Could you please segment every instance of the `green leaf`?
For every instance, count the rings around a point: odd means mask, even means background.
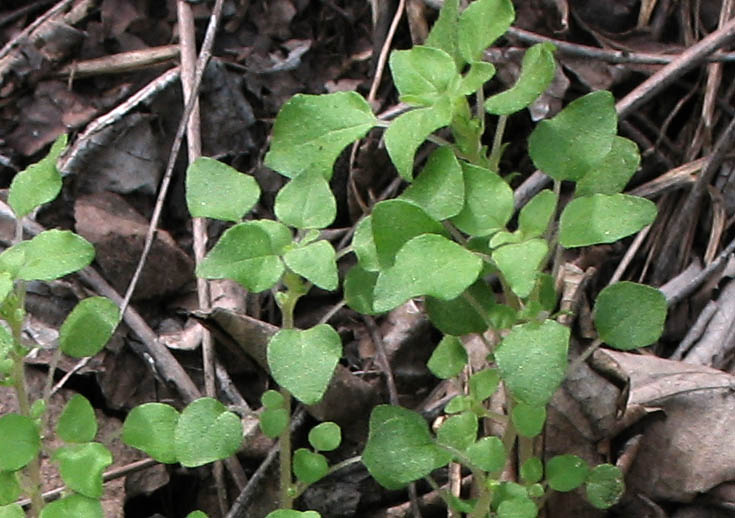
[[[321,324],[307,330],[282,329],[272,337],[268,345],[268,364],[275,381],[294,395],[298,400],[307,405],[316,404],[326,391],[342,352],[341,339],[335,330],[327,324]]]
[[[568,105],[552,119],[540,121],[530,136],[528,147],[529,153],[535,166],[556,180],[579,180],[602,161],[605,156],[610,152],[617,129],[617,116],[614,105],[614,99],[611,93],[606,91],[596,91],[575,100]]]
[[[586,496],[588,501],[595,507],[599,509],[606,509],[617,503],[619,499],[623,496],[625,489],[623,474],[619,468],[610,464],[602,464],[593,468],[587,477],[585,484]]]
[[[159,462],[169,464],[177,462],[174,439],[174,435],[180,415],[178,411],[170,405],[158,403],[146,403],[135,407],[130,411],[124,422],[122,436],[123,443],[143,451]]]
[[[595,305],[595,325],[602,340],[610,346],[623,350],[628,350],[647,346],[657,341],[662,334],[667,314],[667,305],[666,298],[660,290],[652,287],[627,281],[623,281],[609,286],[602,290],[597,297]]]
[[[185,517],[187,518],[208,518],[207,514],[199,510],[197,510],[190,513]]]
[[[522,299],[528,297],[536,284],[536,279],[540,268],[548,252],[548,245],[544,239],[535,238],[518,244],[508,244],[492,252],[492,258],[515,294]]]
[[[271,512],[265,518],[321,518],[321,516],[318,512],[314,511],[308,511],[300,512],[302,511],[280,509]]]
[[[430,216],[421,208],[408,200],[395,199],[381,202],[375,205],[371,218],[371,225],[377,256],[381,270],[394,265],[396,254],[409,240],[419,235],[428,233],[439,234],[446,234],[445,229],[441,224]]]
[[[17,500],[22,492],[16,476],[16,472],[4,471],[0,471],[0,518],[2,518],[2,512],[3,506],[7,506]]]
[[[476,92],[482,88],[486,82],[490,80],[495,75],[496,69],[492,64],[484,61],[476,61],[471,64],[468,72],[463,76],[460,84],[457,93],[461,95],[469,95]]]
[[[283,264],[273,248],[269,234],[259,225],[254,222],[247,222],[233,226],[224,233],[217,243],[197,267],[196,271],[197,277],[215,279],[228,278],[236,281],[250,291],[259,292],[270,288],[278,282],[284,270]]]
[[[264,407],[270,409],[274,409],[283,408],[285,405],[285,400],[283,396],[279,391],[270,389],[264,392],[261,397],[261,401]]]
[[[291,270],[305,278],[317,286],[325,290],[332,291],[336,289],[339,281],[338,276],[335,251],[330,243],[325,240],[320,240],[304,247],[296,248],[288,251],[284,254],[283,259],[286,264]]]
[[[237,415],[227,410],[223,404],[212,398],[205,397],[196,400],[191,403],[182,411],[175,429],[174,438],[176,458],[184,467],[197,467],[218,460],[225,459],[235,454],[242,442],[243,432],[242,423]]]
[[[14,503],[4,506],[0,506],[0,518],[26,518],[25,513],[20,505]]]
[[[38,453],[40,449],[40,438],[36,424],[30,418],[17,414],[10,413],[0,417],[0,437],[2,437],[2,448],[0,448],[0,471],[15,471],[27,465]]]
[[[285,429],[288,426],[290,417],[289,412],[286,408],[266,408],[261,414],[259,420],[259,424],[262,432],[268,437],[273,438],[277,438]]]
[[[464,64],[457,48],[457,36],[459,9],[459,0],[445,0],[442,6],[437,19],[432,27],[423,45],[436,48],[443,50],[453,58],[457,70]]]
[[[41,205],[56,198],[62,188],[62,179],[56,167],[57,160],[67,144],[67,134],[62,134],[55,141],[46,157],[17,174],[13,179],[8,195],[8,203],[18,218],[24,217]]]
[[[463,412],[463,413],[449,417],[442,424],[437,432],[437,443],[448,446],[460,451],[463,451],[474,443],[477,437],[478,427],[478,420],[476,415],[471,412]]]
[[[519,216],[519,230],[525,239],[537,237],[544,235],[554,214],[557,204],[557,195],[549,190],[542,190],[531,199],[521,210]]]
[[[67,518],[71,517],[90,518],[104,518],[102,506],[99,500],[95,498],[89,498],[79,494],[73,494],[52,502],[46,504],[41,511],[39,518]]]
[[[567,365],[567,352],[570,332],[568,328],[552,320],[547,320],[540,324],[534,322],[515,326],[505,338],[495,352],[495,358],[502,377],[507,387],[517,400],[533,406],[545,406],[561,383],[564,377]]]
[[[481,402],[490,397],[498,389],[500,378],[498,370],[494,368],[487,368],[472,375],[469,381],[470,394],[473,399],[478,402]]]
[[[200,157],[188,166],[186,177],[186,199],[188,208],[192,217],[211,218],[226,221],[239,222],[249,210],[250,211],[257,202],[260,196],[260,189],[254,178],[248,175],[241,173],[232,167],[217,160],[207,157]]]
[[[508,90],[492,96],[485,101],[484,108],[489,113],[499,115],[509,115],[519,111],[533,103],[548,87],[554,77],[555,69],[554,52],[556,47],[550,43],[539,43],[529,48],[526,52],[522,61],[520,75],[515,85]]]
[[[304,448],[300,448],[295,451],[293,458],[293,471],[297,478],[302,482],[307,484],[311,484],[316,482],[327,475],[329,469],[327,460],[323,455],[316,453]]]
[[[293,227],[303,229],[320,229],[328,226],[333,222],[336,215],[336,201],[327,181],[319,171],[311,170],[302,173],[295,177],[278,192],[275,201],[275,214],[281,222]]]
[[[437,220],[447,219],[459,213],[464,206],[464,182],[461,167],[452,150],[448,147],[443,146],[436,149],[430,156],[424,168],[420,174],[400,197],[412,201],[423,209],[428,215]]]
[[[615,136],[609,153],[577,183],[574,196],[589,196],[593,194],[615,194],[622,191],[638,168],[640,163],[640,154],[636,143],[626,138]]]
[[[498,507],[497,514],[498,518],[536,518],[538,515],[538,509],[535,503],[528,497],[522,498],[512,498],[502,501]]]
[[[439,378],[444,379],[452,378],[460,373],[467,363],[468,359],[467,352],[462,343],[459,339],[453,336],[444,336],[433,352],[427,364],[427,366],[432,373]]]
[[[456,243],[436,234],[423,234],[408,241],[397,254],[394,266],[380,273],[374,291],[375,302],[373,308],[377,311],[386,311],[392,309],[417,296],[427,295],[446,300],[454,299],[476,280],[482,268],[482,260]]]
[[[61,476],[67,487],[89,498],[100,498],[103,493],[103,481],[102,476],[105,468],[112,464],[113,460],[111,452],[103,445],[96,442],[81,443],[61,447],[53,454],[52,459],[58,462]]]
[[[309,442],[314,449],[320,451],[331,451],[336,449],[341,444],[341,429],[336,423],[328,421],[320,424],[311,429],[308,436]]]
[[[450,124],[452,117],[452,111],[450,99],[443,97],[430,107],[414,109],[401,115],[391,122],[384,134],[384,138],[387,151],[401,178],[410,182],[413,178],[414,156],[420,145],[436,130]]]
[[[373,235],[372,222],[372,216],[367,216],[359,222],[355,228],[355,232],[352,241],[352,246],[358,258],[359,266],[364,270],[370,272],[376,272],[380,270],[378,255]]]
[[[430,106],[436,103],[446,94],[455,88],[460,81],[453,58],[441,49],[417,45],[408,50],[393,51],[390,56],[389,63],[394,82],[400,96],[400,100],[409,104],[423,106]]]
[[[19,279],[30,281],[34,280],[51,281],[82,269],[90,264],[94,257],[94,248],[90,243],[80,236],[69,231],[53,230],[47,230],[39,234],[29,241],[20,243],[5,251],[3,255],[19,245],[23,245],[22,250],[26,258],[16,274]]]
[[[357,93],[351,91],[320,95],[311,95],[297,94],[284,104],[278,114],[274,124],[271,145],[265,159],[265,165],[288,177],[294,177],[307,170],[319,171],[327,179],[331,178],[333,164],[338,156],[346,146],[365,135],[375,124],[377,120],[365,99]]]
[[[545,406],[534,406],[528,405],[522,402],[518,402],[514,407],[512,411],[512,421],[516,428],[520,436],[532,438],[538,435],[543,431],[543,427],[546,420],[546,410]]]
[[[471,409],[472,405],[472,399],[468,396],[456,396],[450,400],[445,407],[444,412],[448,414],[452,414],[462,412]]]
[[[267,233],[270,239],[271,248],[273,253],[277,255],[282,255],[286,250],[290,248],[293,242],[293,237],[290,229],[282,223],[275,220],[261,219],[247,222],[256,227],[261,229]]]
[[[0,272],[0,304],[2,304],[13,289],[13,281],[12,276],[9,272],[3,271],[5,272]]]
[[[95,413],[93,408],[89,401],[82,395],[76,394],[66,404],[56,424],[56,431],[57,435],[66,442],[81,443],[92,441],[97,433],[97,423]]]
[[[417,413],[400,407],[385,405],[379,405],[373,409],[370,419],[368,440],[362,455],[362,461],[372,476],[386,489],[399,489],[410,483],[427,475],[432,471],[445,465],[450,461],[451,456],[442,450],[435,444],[425,420]]]
[[[472,62],[479,61],[487,48],[508,30],[515,17],[513,5],[510,0],[475,0],[460,14],[458,29],[458,48],[460,54],[466,62]]]
[[[462,163],[465,189],[465,204],[462,211],[451,220],[461,231],[473,236],[485,236],[503,228],[512,216],[514,209],[513,192],[509,185],[497,174],[487,169],[469,164]]]
[[[78,303],[62,324],[59,334],[60,349],[67,355],[78,358],[95,355],[102,350],[111,337],[120,319],[120,312],[118,306],[111,300],[105,297],[98,296],[84,299]]]
[[[546,463],[546,476],[549,486],[556,491],[563,492],[567,492],[575,489],[584,483],[590,470],[587,462],[575,455],[570,455],[559,455],[552,458]]]
[[[507,454],[502,442],[497,436],[489,436],[480,439],[466,449],[465,454],[474,465],[489,473],[493,473],[502,470],[506,462]]]
[[[362,314],[370,315],[380,313],[373,310],[374,298],[374,288],[378,277],[378,273],[364,270],[360,265],[356,265],[348,271],[344,281],[344,298],[348,306],[352,309]]]
[[[652,223],[656,217],[657,211],[656,205],[649,200],[643,198],[621,194],[606,195],[600,194],[573,199],[565,208],[560,218],[559,229],[559,243],[566,248],[571,248],[596,244],[611,243],[635,233]]]
[[[543,462],[537,457],[530,457],[521,465],[520,472],[521,478],[527,483],[534,484],[540,481],[543,477]]]
[[[468,301],[464,293],[454,299],[446,301],[431,297],[425,297],[425,309],[433,325],[446,334],[458,336],[474,333],[481,333],[488,329],[488,323],[473,305]],[[473,297],[485,313],[489,316],[495,304],[494,296],[490,288],[481,278],[466,290],[467,295]]]

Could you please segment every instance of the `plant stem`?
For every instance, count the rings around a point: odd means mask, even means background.
[[[566,372],[565,377],[567,377],[573,372],[595,352],[600,346],[603,343],[601,339],[597,338],[587,347],[588,348],[579,355],[568,367]]]
[[[497,172],[502,152],[502,140],[507,120],[507,116],[501,114],[498,119],[489,161],[491,166],[490,169]]]
[[[291,438],[290,421],[291,395],[286,389],[281,388],[280,392],[284,399],[284,404],[289,414],[289,421],[280,435],[279,440],[279,463],[280,485],[280,508],[285,509],[291,509],[293,504],[293,494],[291,470]]]

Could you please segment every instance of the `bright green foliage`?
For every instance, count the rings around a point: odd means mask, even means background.
[[[21,489],[15,472],[4,471],[0,471],[0,506],[6,506],[16,501],[20,495]],[[0,511],[0,518],[2,515]]]
[[[425,41],[425,45],[443,50],[452,57],[456,64],[456,68],[459,69],[463,63],[457,47],[457,37],[459,10],[459,0],[448,0],[444,1],[438,17]]]
[[[543,479],[543,462],[537,457],[530,457],[521,465],[520,472],[521,478],[527,483],[535,484]]]
[[[585,481],[589,472],[589,467],[586,461],[575,455],[559,455],[550,459],[546,464],[546,476],[549,486],[556,491],[565,492],[573,490],[582,485]]]
[[[599,164],[587,173],[576,185],[575,196],[589,196],[593,194],[615,194],[622,191],[638,168],[640,161],[640,154],[636,143],[624,137],[615,136],[610,151]]]
[[[30,408],[29,415],[32,419],[39,419],[46,411],[47,406],[45,401],[42,399],[38,399],[32,403]]]
[[[20,505],[12,503],[8,505],[0,506],[0,518],[24,518],[26,517],[25,513]]]
[[[316,482],[328,474],[328,464],[327,460],[323,455],[316,453],[304,448],[300,448],[294,452],[293,463],[293,471],[297,478],[302,482],[309,484]]]
[[[336,449],[341,444],[341,429],[336,423],[327,421],[320,424],[311,429],[308,436],[309,442],[314,449],[320,451],[331,451]]]
[[[423,46],[415,46],[408,50],[395,51],[391,53],[389,63],[395,85],[400,95],[400,100],[409,104],[417,106],[431,106],[457,87],[460,77],[455,69],[452,57],[441,49]]]
[[[344,281],[344,298],[348,306],[359,313],[369,315],[379,313],[373,310],[374,300],[374,288],[378,278],[378,272],[367,271],[358,264],[348,271]]]
[[[396,253],[412,238],[426,233],[447,234],[443,226],[437,221],[428,215],[422,208],[406,200],[396,199],[378,203],[374,208],[370,223],[380,269],[386,269],[394,264]]]
[[[265,165],[288,177],[295,177],[307,170],[313,170],[320,173],[327,179],[331,178],[333,164],[343,149],[355,140],[364,136],[374,125],[376,120],[368,103],[356,92],[338,92],[326,95],[297,95],[292,98],[281,108],[274,124],[270,149],[265,158]]]
[[[25,466],[37,455],[40,449],[40,436],[36,425],[30,418],[17,414],[11,413],[0,417],[0,436],[2,440],[2,448],[0,448],[0,471],[15,471]]]
[[[141,450],[159,462],[166,463],[173,463],[177,462],[174,438],[174,434],[179,418],[179,412],[170,405],[158,403],[147,403],[133,408],[126,418],[123,427],[122,440],[127,444]]]
[[[462,169],[459,162],[450,148],[443,146],[436,149],[430,156],[426,165],[416,179],[406,190],[401,197],[411,201],[422,208],[428,215],[437,220],[449,218],[459,213],[464,205],[464,183]]]
[[[481,259],[454,242],[435,234],[423,234],[408,241],[397,254],[394,266],[380,273],[374,291],[374,310],[385,311],[392,309],[417,296],[428,295],[446,300],[454,299],[476,280],[482,267]]]
[[[111,337],[120,319],[120,312],[118,306],[111,300],[105,297],[98,296],[87,298],[79,302],[65,320],[60,329],[59,337],[60,347],[65,354],[77,358],[94,355],[102,350]]]
[[[197,510],[192,512],[188,514],[186,518],[208,518],[207,514],[201,511]]]
[[[667,312],[667,305],[666,298],[660,290],[652,287],[631,282],[623,281],[609,286],[602,290],[597,298],[595,306],[595,325],[602,340],[609,345],[618,349],[626,350],[644,347],[653,343],[661,336],[666,318]]]
[[[452,118],[452,108],[449,98],[442,97],[439,101],[431,106],[424,108],[415,109],[401,115],[394,120],[385,132],[384,137],[387,151],[400,176],[407,181],[411,181],[413,177],[413,168],[414,156],[419,146],[436,130],[448,125]]]
[[[241,420],[236,414],[229,412],[223,404],[212,398],[200,398],[191,403],[182,411],[175,429],[174,438],[176,458],[184,467],[197,467],[218,460],[224,459],[234,454],[239,448],[242,442],[243,430]]]
[[[434,375],[442,379],[448,379],[458,375],[467,363],[468,359],[467,352],[462,343],[457,337],[451,336],[444,336],[433,352],[427,364],[427,366]]]
[[[483,401],[491,396],[498,388],[500,380],[500,376],[498,370],[494,368],[487,368],[472,375],[469,380],[470,394],[473,399],[478,402]]]
[[[514,209],[513,192],[509,186],[499,175],[485,168],[463,163],[463,171],[465,190],[465,204],[461,212],[451,220],[462,231],[473,236],[485,236],[504,228],[512,215]]]
[[[278,221],[264,219],[266,220],[257,220],[247,222],[250,224],[265,231],[269,237],[272,250],[274,254],[281,255],[291,247],[293,242],[291,230],[282,223]]]
[[[568,105],[552,119],[540,121],[529,138],[528,149],[535,166],[556,180],[579,180],[600,163],[610,151],[617,128],[617,120],[612,93],[605,91],[597,91],[575,100]]]
[[[336,290],[339,281],[334,249],[328,241],[320,240],[305,246],[292,249],[286,252],[283,257],[284,262],[291,270],[300,275],[322,289],[329,290]]]
[[[500,438],[493,436],[484,437],[468,447],[465,453],[472,463],[481,469],[489,473],[494,473],[503,469],[507,459],[507,454]]]
[[[495,352],[495,358],[500,370],[501,376],[511,393],[517,400],[533,406],[545,406],[563,380],[567,364],[567,352],[570,332],[568,328],[552,320],[547,320],[542,323],[528,323],[514,327]]]
[[[555,63],[553,55],[555,48],[551,43],[541,43],[533,46],[526,51],[522,62],[520,75],[516,83],[511,89],[493,96],[486,100],[484,107],[488,113],[499,115],[509,115],[523,109],[535,101],[546,89],[553,79],[555,71]]]
[[[498,507],[497,514],[498,518],[536,518],[538,515],[538,510],[536,504],[527,497],[520,497],[518,498],[512,498],[502,501]]]
[[[336,202],[327,180],[319,170],[308,170],[295,177],[284,187],[277,194],[275,202],[275,214],[281,222],[293,227],[303,229],[320,229],[328,226],[333,222],[336,215]]]
[[[18,218],[22,218],[41,205],[55,199],[62,187],[62,179],[56,167],[56,161],[67,145],[67,134],[62,134],[55,141],[46,157],[17,174],[13,179],[8,195],[8,202]]]
[[[352,243],[353,248],[358,258],[360,267],[365,271],[374,272],[380,270],[380,265],[376,245],[373,237],[372,216],[368,216],[356,225]],[[377,208],[380,204],[376,205]]]
[[[9,271],[19,279],[28,281],[35,280],[47,281],[54,280],[76,271],[80,270],[90,264],[94,257],[94,247],[83,238],[69,231],[53,230],[47,230],[39,234],[29,241],[23,241],[5,250],[0,256],[0,263],[5,271]]]
[[[265,391],[261,397],[261,401],[264,407],[270,409],[274,409],[283,408],[285,404],[285,399],[282,394],[278,391],[272,389]]]
[[[289,413],[287,409],[283,408],[266,408],[261,414],[259,418],[259,423],[261,430],[267,437],[276,438],[283,432],[288,425],[289,421]]]
[[[543,427],[546,419],[546,410],[544,406],[532,406],[519,401],[513,408],[511,416],[513,422],[519,435],[526,437],[534,437],[538,435],[543,431]]]
[[[398,407],[387,405],[379,405],[373,409],[370,420],[368,441],[362,455],[363,462],[373,477],[387,489],[399,489],[412,482],[427,475],[432,471],[447,464],[451,457],[434,443],[425,420],[417,413]]]
[[[446,419],[437,432],[437,440],[438,444],[449,446],[457,450],[462,451],[474,443],[477,437],[478,429],[478,418],[474,413],[468,412],[464,412],[457,415],[454,415]]]
[[[463,95],[468,95],[477,91],[488,81],[495,75],[496,69],[492,64],[484,61],[474,61],[471,65],[469,70],[466,75],[462,77],[457,93]]]
[[[542,236],[546,231],[557,207],[557,196],[551,190],[542,190],[531,199],[521,210],[519,216],[519,228],[520,232],[525,239],[528,239]]]
[[[97,433],[97,423],[94,410],[92,406],[84,396],[77,394],[70,399],[65,406],[56,424],[56,432],[58,436],[66,442],[81,443],[92,441]]]
[[[468,410],[472,407],[472,398],[468,396],[456,396],[448,402],[444,409],[445,413],[450,414],[458,413],[463,411]]]
[[[457,336],[474,333],[482,333],[489,327],[486,318],[492,318],[492,310],[496,306],[493,293],[485,282],[480,279],[473,284],[461,295],[453,299],[446,301],[432,297],[425,297],[425,309],[433,325],[444,333]],[[476,308],[466,299],[471,296],[484,311],[484,315],[479,314]]]
[[[272,512],[267,515],[266,518],[321,518],[321,515],[315,511],[308,511],[300,512],[302,511],[280,509]]]
[[[96,518],[104,518],[102,506],[99,500],[95,498],[89,498],[80,494],[72,494],[55,501],[47,504],[42,510],[39,518],[67,518],[71,517]]]
[[[460,14],[457,33],[459,53],[466,62],[470,63],[481,60],[484,51],[506,32],[515,18],[514,8],[510,0],[475,0]]]
[[[657,213],[656,205],[649,200],[643,198],[621,194],[603,195],[602,193],[573,199],[565,208],[560,218],[559,241],[562,246],[569,248],[605,243],[611,243],[635,233],[653,222]]]
[[[0,305],[11,292],[13,288],[13,283],[12,276],[7,272],[0,272]]]
[[[254,222],[249,222],[236,225],[227,230],[213,248],[197,266],[196,273],[199,277],[214,279],[227,278],[234,280],[250,291],[259,292],[270,288],[277,283],[284,271],[284,266],[280,259],[277,255],[268,233],[259,225]]]
[[[536,284],[536,279],[540,267],[548,252],[548,244],[542,239],[537,238],[515,244],[509,244],[499,248],[492,253],[492,259],[505,278],[513,292],[520,298],[528,297]]]
[[[272,337],[268,345],[267,357],[272,376],[279,385],[285,388],[301,402],[308,405],[317,403],[322,397],[327,388],[342,352],[341,339],[335,330],[327,324],[321,324],[307,330],[283,329]]]
[[[186,177],[186,197],[188,209],[192,217],[204,217],[227,221],[237,222],[241,220],[247,212],[251,210],[260,197],[260,189],[254,178],[240,172],[228,165],[208,157],[200,157],[188,166]]]
[[[113,460],[110,452],[103,444],[93,442],[74,444],[58,448],[51,458],[59,463],[59,470],[64,483],[71,489],[89,498],[100,498],[103,493],[103,482],[102,477],[104,469],[111,465]]]
[[[618,467],[608,464],[602,464],[593,468],[588,475],[585,484],[586,496],[589,502],[595,507],[599,509],[607,509],[616,503],[622,496],[625,490],[625,486],[622,472]]]

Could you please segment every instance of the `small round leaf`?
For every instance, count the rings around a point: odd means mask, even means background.
[[[520,402],[513,407],[512,416],[512,421],[520,435],[524,437],[535,437],[541,433],[546,419],[546,410],[544,406],[533,406]]]
[[[0,436],[2,440],[2,448],[0,448],[0,470],[7,471],[15,471],[25,466],[38,454],[40,447],[40,436],[36,425],[30,418],[17,414],[6,414],[0,418]]]
[[[261,397],[262,404],[267,408],[270,409],[275,409],[284,407],[285,401],[284,397],[279,391],[273,390],[265,391]]]
[[[254,178],[248,175],[241,173],[232,167],[217,160],[207,157],[200,157],[188,166],[186,177],[186,199],[188,208],[192,217],[203,217],[235,222],[240,221],[243,217],[257,202],[260,195],[260,189]],[[221,193],[228,193],[224,197]]]
[[[601,464],[592,469],[587,478],[585,485],[587,500],[595,507],[599,509],[607,509],[616,503],[622,496],[625,490],[625,486],[622,472],[619,468],[610,464]]]
[[[217,460],[221,460],[231,456],[237,451],[242,442],[243,431],[242,424],[239,417],[233,413],[228,411],[224,405],[215,399],[204,397],[196,400],[188,405],[182,412],[175,429],[174,436],[176,458],[184,467],[197,467]]]
[[[0,471],[0,510],[2,506],[6,506],[16,501],[19,497],[21,493],[21,489],[16,474],[18,472]],[[0,518],[2,518],[2,513],[0,513]]]
[[[294,453],[293,462],[293,469],[294,473],[299,480],[307,484],[311,484],[323,478],[328,472],[328,463],[326,458],[320,454],[304,448],[300,448]]]
[[[497,472],[502,470],[506,462],[507,454],[500,438],[493,436],[488,436],[479,440],[467,448],[465,453],[470,460],[481,469],[489,473]]]
[[[160,403],[147,403],[133,408],[126,418],[123,427],[122,440],[127,444],[143,451],[158,461],[164,463],[176,463],[177,459],[174,444],[174,433],[179,417],[179,412],[172,406]]]
[[[530,457],[521,465],[520,472],[521,478],[527,483],[534,484],[540,481],[543,476],[543,465],[541,460],[537,457]]]
[[[565,492],[573,490],[581,486],[585,481],[590,470],[587,462],[575,455],[559,455],[550,459],[546,464],[546,476],[550,487],[555,490],[561,492]]]
[[[112,335],[119,321],[120,315],[118,306],[111,300],[105,297],[98,296],[87,298],[79,302],[65,320],[60,329],[59,340],[62,351],[67,355],[78,358],[94,355],[101,351]]]
[[[652,287],[627,281],[623,281],[609,286],[602,290],[597,298],[595,306],[595,325],[603,341],[609,345],[618,349],[626,350],[644,347],[653,343],[661,336],[666,318],[667,312],[667,305],[666,298],[660,290]]]
[[[511,498],[499,503],[497,514],[498,518],[536,518],[538,514],[538,509],[535,503],[530,498],[527,497],[523,498]]]
[[[0,518],[26,518],[26,515],[22,507],[17,504],[13,503],[8,505],[0,506]]]
[[[290,416],[288,410],[284,408],[267,408],[260,414],[259,423],[261,430],[267,437],[274,438],[278,437],[288,425]]]
[[[61,476],[67,486],[77,492],[90,498],[100,498],[103,493],[103,482],[102,477],[104,469],[111,465],[113,460],[110,451],[103,445],[94,441],[82,444],[74,444],[57,449],[52,458],[59,463]]]
[[[459,374],[467,363],[468,359],[467,352],[462,343],[457,337],[451,336],[444,336],[433,352],[427,364],[427,366],[432,373],[439,378],[444,379],[449,379]]]
[[[309,442],[315,450],[322,451],[331,451],[337,448],[341,442],[341,429],[335,422],[325,422],[316,426],[310,430],[308,437]]]
[[[95,518],[105,518],[101,504],[98,498],[89,498],[80,494],[73,494],[56,501],[46,504],[41,511],[39,518],[67,518],[72,517]]]
[[[92,406],[84,396],[77,394],[69,400],[57,422],[56,429],[57,434],[66,442],[81,443],[92,441],[97,433],[97,423],[94,410]]]

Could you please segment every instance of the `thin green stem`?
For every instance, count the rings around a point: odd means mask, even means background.
[[[491,166],[491,170],[498,171],[499,164],[502,152],[502,140],[507,120],[507,116],[501,114],[498,118],[489,161]]]
[[[289,421],[281,433],[279,439],[279,467],[280,489],[280,507],[283,509],[291,509],[293,505],[294,494],[291,471],[291,444],[290,417]],[[284,399],[284,404],[290,416],[291,403],[291,394],[285,389],[281,387],[280,392]]]

